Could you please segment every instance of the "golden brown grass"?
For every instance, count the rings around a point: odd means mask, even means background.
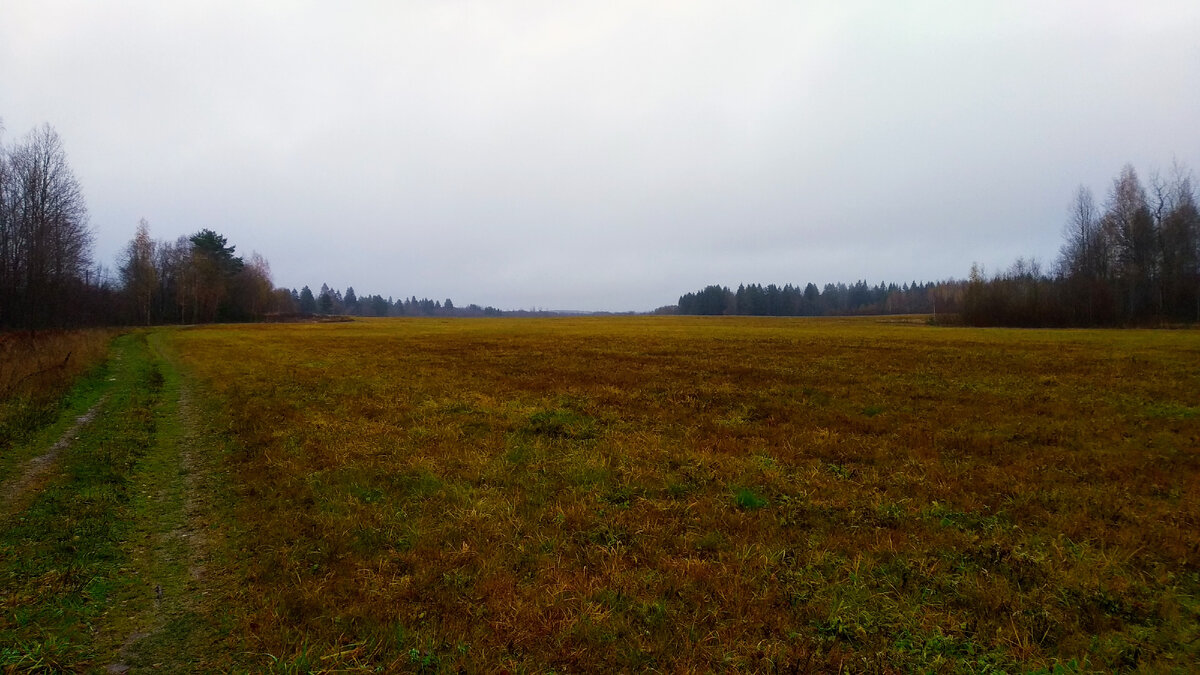
[[[56,397],[85,370],[95,365],[105,357],[113,332],[107,328],[69,331],[21,332],[0,333],[0,400],[19,395],[46,397]]]
[[[84,372],[100,364],[107,355],[109,343],[115,332],[105,329],[90,330],[0,333],[0,448],[10,448],[24,439],[29,433],[52,420],[64,394]]]
[[[1187,670],[1200,656],[1200,334],[1193,331],[1041,331],[950,329],[871,320],[653,318],[530,320],[378,320],[348,324],[215,327],[175,332],[173,343],[221,406],[240,449],[227,458],[235,474],[243,595],[229,608],[261,664],[304,670],[364,666],[421,670],[806,669],[981,671],[1050,668]]]

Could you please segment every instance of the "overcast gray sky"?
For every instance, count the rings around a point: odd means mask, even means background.
[[[1200,1],[688,2],[124,2],[4,0],[0,21],[0,110],[9,143],[43,122],[58,129],[86,196],[100,260],[111,265],[143,216],[159,239],[214,228],[244,252],[258,251],[270,261],[278,286],[355,286],[356,292],[422,296],[514,308],[647,310],[708,284],[935,280],[966,275],[973,261],[994,269],[1030,254],[1052,263],[1074,189],[1086,183],[1102,198],[1123,164],[1131,161],[1144,180],[1176,159],[1200,171]]]

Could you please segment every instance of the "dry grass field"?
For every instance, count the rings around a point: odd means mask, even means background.
[[[933,328],[917,321],[650,318],[526,320],[380,320],[331,325],[252,325],[171,331],[166,340],[213,404],[211,420],[233,440],[222,461],[229,472],[228,520],[211,608],[231,624],[223,648],[253,669],[511,672],[782,670],[985,672],[1190,671],[1200,659],[1200,338],[1196,331],[1036,331]]]

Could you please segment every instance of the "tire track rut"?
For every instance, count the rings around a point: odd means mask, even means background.
[[[77,417],[73,423],[46,452],[27,461],[14,478],[10,479],[0,491],[3,496],[0,506],[0,517],[5,517],[18,510],[27,497],[32,494],[48,475],[55,464],[60,453],[70,447],[87,425],[91,423],[100,412],[109,395],[105,394],[98,400],[83,414]]]

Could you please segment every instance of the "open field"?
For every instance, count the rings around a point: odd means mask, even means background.
[[[316,663],[432,665],[526,669],[773,667],[790,663],[907,669],[916,665],[1019,668],[1075,659],[1097,667],[1191,667],[1197,654],[1200,541],[1200,336],[1193,332],[1049,332],[940,329],[875,321],[582,319],[539,321],[382,321],[333,326],[254,326],[183,331],[174,340],[185,361],[223,403],[243,451],[235,455],[240,522],[255,544],[244,562],[249,602],[240,616],[254,651]]]
[[[131,461],[134,475],[178,481],[152,461],[163,438],[197,456],[182,463],[204,488],[181,486],[153,504],[127,498],[134,530],[173,532],[158,520],[202,518],[204,575],[185,579],[184,551],[161,560],[113,535],[112,556],[192,590],[197,599],[166,619],[146,650],[199,649],[214,667],[452,671],[719,670],[990,671],[1192,670],[1200,655],[1200,334],[1195,331],[1038,331],[951,329],[882,320],[629,318],[531,320],[383,320],[336,324],[227,326],[155,332],[166,383],[139,390],[158,421]],[[14,624],[23,588],[45,580],[32,574],[5,577],[3,630],[34,641],[35,633]],[[127,608],[116,629],[99,612],[84,622],[99,636],[152,620]],[[192,417],[173,416],[173,390],[195,390]],[[121,641],[93,644],[93,667]],[[20,524],[0,522],[13,552]],[[126,650],[130,664],[154,661]]]

